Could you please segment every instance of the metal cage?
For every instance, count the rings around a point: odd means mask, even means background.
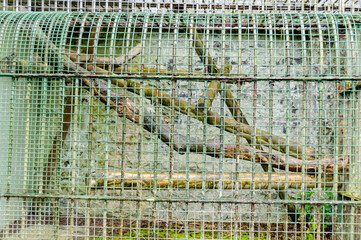
[[[62,13],[29,13],[1,12],[0,17],[0,125],[0,182],[0,237],[6,239],[360,239],[361,196],[360,179],[360,74],[360,15],[344,14],[244,14]]]
[[[215,12],[219,13],[232,12],[313,12],[355,13],[360,12],[361,6],[360,0],[267,0],[245,0],[241,1],[233,0],[199,0],[195,1],[187,0],[100,0],[3,0],[2,9],[4,11],[8,10],[19,11],[60,11],[119,12],[151,12],[155,13],[174,12],[191,12],[204,13]]]

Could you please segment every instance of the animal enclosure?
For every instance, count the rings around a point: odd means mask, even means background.
[[[360,130],[360,33],[361,19],[359,15],[345,14],[179,14],[121,13],[29,13],[1,12],[0,17],[0,104],[0,182],[0,225],[0,237],[4,239],[274,239],[360,239],[361,221]]]

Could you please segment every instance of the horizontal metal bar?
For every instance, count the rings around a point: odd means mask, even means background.
[[[180,199],[175,198],[171,199],[161,198],[130,198],[110,196],[92,195],[85,196],[79,195],[56,195],[44,194],[40,195],[20,194],[13,194],[5,193],[0,195],[0,197],[13,198],[22,198],[53,199],[58,199],[62,198],[66,199],[87,200],[99,200],[124,201],[147,202],[167,202],[190,203],[210,203],[233,204],[300,204],[323,205],[352,205],[356,206],[361,205],[361,201],[344,201],[316,200],[318,201],[310,200],[258,200],[254,199],[246,200],[227,200],[217,199],[219,200],[211,199]]]
[[[135,79],[141,80],[142,79],[155,79],[153,80],[162,79],[170,80],[175,79],[187,80],[196,81],[205,81],[217,79],[228,83],[241,81],[242,82],[265,81],[272,81],[276,82],[287,81],[315,81],[313,82],[322,81],[335,81],[352,80],[361,81],[361,76],[349,77],[255,77],[233,76],[171,76],[157,76],[135,75],[104,75],[84,74],[78,75],[80,74],[21,74],[1,73],[0,77],[26,78],[80,78],[78,79],[86,78],[95,79],[93,78],[106,79],[114,79],[118,78]]]

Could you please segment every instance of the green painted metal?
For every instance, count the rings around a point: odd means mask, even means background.
[[[227,14],[75,13],[32,13],[0,12],[0,85],[4,94],[0,98],[0,181],[5,183],[0,189],[0,211],[4,217],[0,222],[0,237],[7,239],[62,239],[66,238],[113,239],[188,239],[359,239],[361,205],[359,143],[360,107],[360,15],[312,13]]]

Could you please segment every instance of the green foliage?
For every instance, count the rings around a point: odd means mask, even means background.
[[[317,230],[317,205],[311,204],[305,204],[304,208],[304,212],[305,220],[307,223],[308,228],[305,240],[314,240],[314,236],[315,235],[311,234]],[[322,226],[324,229],[329,227],[332,225],[328,222],[330,222],[332,215],[332,213],[333,209],[331,205],[322,205],[320,206],[321,216],[321,220]],[[329,200],[333,199],[333,192],[329,190],[331,189],[329,188],[325,188],[324,194],[322,198],[319,200]],[[310,192],[306,192],[304,198],[304,200],[310,200],[314,199],[313,197],[315,193],[317,192],[314,191]],[[298,211],[299,215],[298,220],[301,221],[302,214],[301,212],[301,208],[299,208]],[[302,193],[300,193],[298,198],[296,199],[299,200],[303,200],[302,197]]]

